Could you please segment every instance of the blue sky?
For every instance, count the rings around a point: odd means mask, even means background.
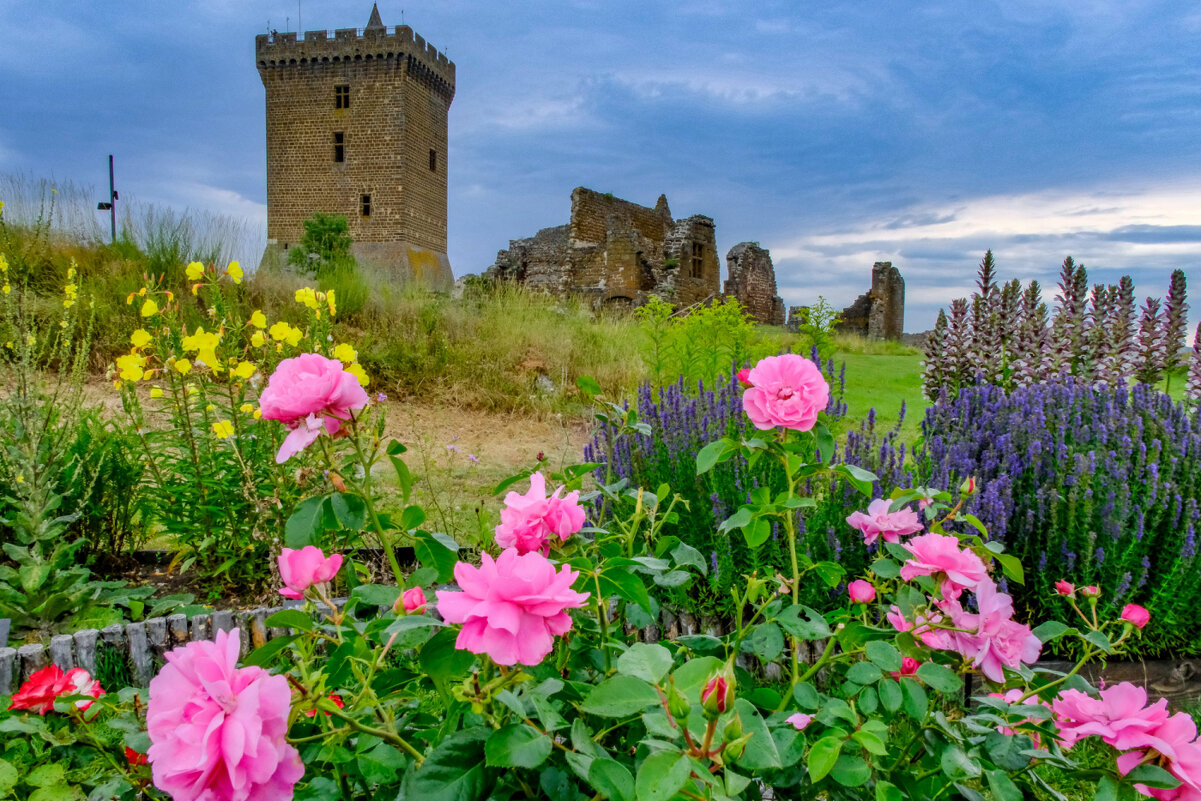
[[[968,292],[982,251],[993,248],[1003,276],[1053,282],[1059,264],[1068,253],[1086,265],[1096,283],[1132,273],[1140,295],[1163,296],[1171,269],[1184,268],[1191,279],[1195,322],[1201,306],[1201,8],[1190,2],[844,2],[491,2],[387,0],[379,6],[385,25],[409,24],[457,63],[458,87],[450,119],[450,256],[456,275],[482,271],[508,241],[568,220],[571,189],[580,184],[648,205],[665,192],[677,218],[700,212],[715,218],[720,252],[743,240],[757,240],[774,254],[780,291],[788,304],[811,303],[820,293],[840,308],[866,289],[872,261],[892,260],[908,281],[907,331],[928,329],[940,305]],[[264,93],[254,65],[253,36],[268,29],[297,30],[298,3],[288,0],[59,2],[6,1],[1,5],[0,172],[75,181],[104,190],[107,154],[115,153],[122,197],[245,217],[258,233],[265,224]],[[364,26],[372,5],[362,0],[307,0],[301,9],[304,30]]]

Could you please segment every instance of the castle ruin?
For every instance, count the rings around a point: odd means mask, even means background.
[[[905,282],[898,269],[889,262],[877,262],[873,265],[871,289],[842,312],[838,330],[875,340],[901,340],[903,332],[905,292]]]
[[[288,250],[300,241],[304,221],[317,212],[346,216],[353,241],[352,253],[361,264],[373,266],[402,280],[417,280],[437,288],[448,288],[453,280],[447,252],[447,203],[448,111],[455,93],[455,64],[407,26],[385,27],[374,5],[366,28],[303,33],[274,33],[255,36],[256,63],[266,94],[268,244],[264,259],[274,252],[286,258]]]
[[[682,308],[719,297],[722,289],[713,218],[697,215],[673,221],[666,197],[661,195],[653,209],[579,186],[572,191],[570,223],[540,230],[532,237],[510,241],[508,249],[499,251],[495,262],[484,274],[488,278],[513,281],[555,295],[576,295],[590,300],[594,307],[623,309],[642,305],[654,294]],[[727,256],[731,271],[724,293],[741,301],[760,322],[779,324],[783,323],[783,301],[775,295],[775,277],[769,254],[755,243],[740,243]]]

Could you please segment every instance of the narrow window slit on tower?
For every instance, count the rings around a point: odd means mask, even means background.
[[[429,167],[430,171],[437,172],[437,151],[433,149],[430,149],[429,154]]]
[[[345,145],[344,132],[334,132],[333,136],[334,140],[334,162],[339,163],[345,162]]]
[[[347,109],[350,105],[349,85],[337,85],[335,88],[335,109]]]
[[[362,217],[371,217],[371,194],[361,194],[361,207],[360,211]]]
[[[692,242],[691,269],[691,276],[695,278],[701,278],[703,271],[702,267],[704,255],[704,247],[702,243]]]

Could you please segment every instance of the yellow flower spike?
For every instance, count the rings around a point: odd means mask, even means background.
[[[344,369],[354,376],[362,387],[366,387],[370,384],[370,379],[361,365],[355,363]]]
[[[68,280],[74,278],[77,273],[75,267],[71,266],[68,270],[67,276]]]
[[[260,310],[256,310],[252,314],[249,321],[249,324],[259,329],[265,329],[267,326],[267,321],[264,313]]]
[[[150,390],[150,397],[155,398],[159,398],[163,397],[163,393],[162,389],[158,387],[155,387]]]
[[[205,271],[205,267],[201,262],[193,261],[188,264],[185,270],[185,274],[189,281],[199,281],[202,277]]]
[[[231,421],[227,420],[222,420],[212,424],[212,429],[218,438],[225,439],[233,435],[234,429]]]
[[[180,359],[175,361],[173,365],[174,369],[182,375],[187,375],[192,370],[192,363],[187,359]]]
[[[243,403],[239,408],[240,411],[247,414],[250,414],[254,412],[255,408],[252,404],[248,403]]]
[[[140,314],[143,318],[152,316],[158,313],[159,308],[156,302],[152,299],[147,299],[143,304],[140,311]]]
[[[248,379],[255,373],[257,368],[253,363],[246,361],[242,361],[231,371],[232,375],[243,380]]]
[[[150,344],[153,338],[146,330],[139,328],[133,332],[130,338],[131,343],[135,349],[139,350]]]
[[[251,342],[254,347],[262,347],[265,343],[265,337],[262,331],[255,331],[251,337]]]
[[[238,261],[233,261],[228,265],[227,273],[234,282],[236,284],[241,284],[243,277],[243,271]]]
[[[357,353],[353,347],[346,343],[340,343],[333,350],[333,357],[347,364],[353,363],[357,361]]]

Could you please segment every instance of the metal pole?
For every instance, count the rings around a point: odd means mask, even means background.
[[[111,242],[115,246],[116,228],[116,209],[117,193],[115,189],[114,178],[114,158],[110,153],[109,158],[110,188],[110,208]]]

